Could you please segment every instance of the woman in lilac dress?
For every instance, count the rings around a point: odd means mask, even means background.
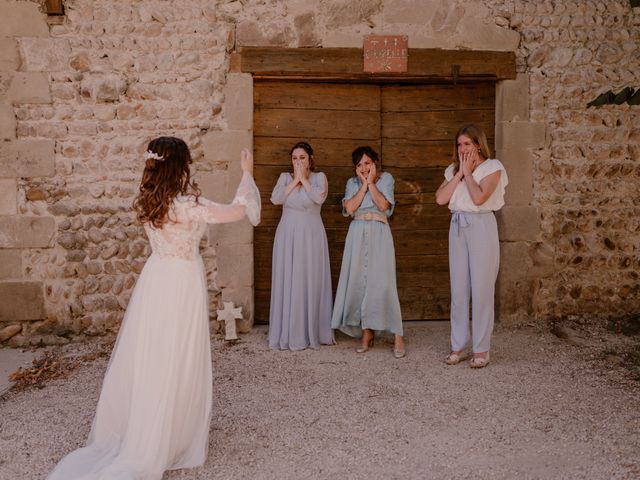
[[[332,299],[330,269],[327,239],[320,213],[321,207],[327,196],[328,186],[324,173],[314,171],[313,150],[307,142],[298,142],[290,151],[293,171],[281,174],[271,196],[272,204],[283,205],[283,213],[275,234],[272,262],[272,278],[269,329],[269,347],[276,349],[302,350],[308,347],[319,348],[320,344],[334,344],[331,326]]]

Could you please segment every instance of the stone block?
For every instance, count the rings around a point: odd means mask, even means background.
[[[237,222],[212,225],[209,228],[209,241],[211,245],[252,244],[253,242],[253,227],[246,218]]]
[[[220,244],[217,249],[217,272],[216,283],[222,288],[230,288],[253,286],[253,244]]]
[[[305,14],[296,16],[294,19],[294,24],[298,47],[314,47],[318,45],[319,41],[315,33],[315,17],[313,13],[307,13]]]
[[[8,140],[12,140],[16,138],[16,115],[15,117],[13,106],[9,103],[2,102],[0,105],[0,141]]]
[[[18,70],[20,66],[20,58],[18,50],[18,46],[16,40],[12,38],[0,37],[0,71],[5,72],[12,72]]]
[[[21,216],[0,216],[0,248],[33,248],[50,247],[55,233],[55,222],[53,218],[49,217]]]
[[[520,323],[533,316],[534,279],[529,244],[525,242],[502,242],[500,246],[500,268],[496,288],[496,318],[502,323]]]
[[[531,150],[523,149],[505,149],[496,152],[496,156],[504,165],[508,175],[509,183],[506,189],[505,200],[506,206],[520,206],[529,205],[533,199],[533,155]]]
[[[504,149],[527,148],[537,149],[538,148],[544,148],[546,143],[545,139],[546,127],[544,123],[538,122],[515,121],[509,122],[496,122],[496,149],[500,150]]]
[[[208,131],[202,138],[202,144],[205,160],[211,164],[221,163],[234,164],[240,165],[240,153],[243,148],[252,148],[253,139],[250,131],[246,130],[225,130],[223,131]]]
[[[20,250],[6,249],[0,249],[0,279],[19,279],[22,275],[22,255]]]
[[[198,172],[195,179],[204,197],[217,202],[226,203],[230,202],[233,198],[233,195],[229,196],[227,192],[228,174],[226,170],[217,170],[219,171],[207,172]]]
[[[19,39],[19,44],[22,61],[22,70],[26,71],[49,72],[65,71],[69,69],[71,50],[68,40],[57,38],[48,38],[27,37]]]
[[[0,150],[0,177],[8,178],[15,177],[34,177],[53,176],[55,172],[55,141],[48,139],[30,139],[28,140],[19,140],[11,142],[6,142]]]
[[[7,93],[7,98],[14,103],[26,103],[47,104],[52,103],[52,100],[48,78],[46,74],[41,72],[16,72],[13,77]]]
[[[424,26],[431,22],[440,3],[440,0],[385,0],[383,8],[384,24],[392,23],[405,24],[417,24]]]
[[[227,130],[225,131],[216,131],[208,132],[202,139],[205,161],[213,165],[220,164],[225,164],[229,166],[225,172],[224,197],[226,201],[231,201],[234,195],[242,174],[240,163],[241,151],[244,148],[252,149],[252,135],[250,130]],[[222,186],[222,182],[218,177],[218,172],[210,175],[210,181],[212,185],[218,188]]]
[[[459,48],[463,47],[472,49],[500,51],[515,51],[520,43],[520,35],[517,31],[481,22],[472,13],[460,22],[457,32],[455,48]]]
[[[529,119],[529,75],[520,73],[515,80],[505,80],[497,83],[496,92],[496,121],[499,122],[518,120],[525,121]]]
[[[250,74],[238,73],[229,73],[227,76],[227,82],[223,91],[225,99],[224,106],[224,113],[227,123],[227,127],[231,130],[252,130],[253,126],[253,79]]]
[[[283,47],[292,46],[295,37],[293,32],[289,25],[279,22],[263,23],[259,23],[252,20],[243,20],[237,23],[236,32],[236,42],[238,46],[276,46]]]
[[[0,322],[13,322],[29,320],[39,320],[45,318],[44,297],[42,282],[36,281],[4,281],[0,283]]]
[[[31,37],[49,37],[49,31],[45,15],[38,10],[39,3],[22,1],[2,0],[0,3],[0,9],[2,12],[0,19],[0,37],[26,36]]]
[[[15,179],[0,179],[0,215],[13,215],[17,213],[17,183]]]
[[[90,99],[94,102],[99,103],[115,102],[119,100],[121,95],[124,95],[127,90],[128,83],[124,75],[120,74],[93,73],[85,75],[81,83],[81,96],[86,99]]]
[[[243,319],[237,321],[237,331],[240,333],[245,333],[251,330],[254,323],[254,300],[253,287],[245,286],[246,287],[223,288],[221,294],[221,302],[233,302],[236,307],[241,306]]]
[[[0,329],[0,342],[3,342],[11,338],[20,333],[22,329],[22,325],[18,324],[12,324]]]
[[[496,213],[499,233],[499,237],[502,242],[511,242],[524,241],[535,242],[540,231],[540,213],[536,207],[526,206],[505,206]]]
[[[349,28],[350,29],[338,30],[326,30],[323,35],[321,41],[323,48],[362,48],[363,44],[363,35],[353,29]]]
[[[326,30],[332,30],[342,27],[348,27],[352,28],[360,23],[368,26],[370,31],[371,26],[382,23],[382,14],[383,0],[350,0],[348,1],[341,1],[323,2],[322,11],[325,20]]]

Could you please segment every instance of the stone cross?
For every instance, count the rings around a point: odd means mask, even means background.
[[[233,302],[223,302],[224,307],[223,310],[217,310],[217,319],[225,321],[225,340],[237,340],[238,338],[236,331],[236,319],[241,319],[242,317],[241,310],[242,312],[242,307],[234,307]]]

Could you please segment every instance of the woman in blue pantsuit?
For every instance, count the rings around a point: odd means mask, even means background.
[[[346,240],[332,318],[332,328],[337,329],[350,336],[361,338],[362,344],[355,352],[364,354],[373,344],[375,331],[387,331],[395,335],[393,355],[397,358],[405,357],[402,320],[396,284],[395,251],[388,219],[394,208],[394,180],[390,173],[378,171],[379,155],[369,146],[357,148],[351,155],[356,175],[348,180],[343,205],[343,215],[352,217]]]
[[[451,352],[444,361],[450,365],[455,365],[467,357],[465,350],[471,339],[473,356],[469,366],[480,369],[489,363],[490,342],[494,321],[494,294],[499,265],[499,240],[494,212],[504,205],[505,188],[508,183],[507,174],[501,162],[492,158],[484,131],[475,124],[461,126],[456,135],[453,162],[445,171],[445,179],[436,192],[436,202],[441,205],[448,204],[452,214],[449,235],[449,256],[451,291]],[[469,299],[472,303],[471,321],[472,333],[469,329]]]

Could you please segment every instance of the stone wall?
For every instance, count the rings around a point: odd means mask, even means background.
[[[524,266],[533,282],[532,310],[537,319],[572,316],[597,317],[612,317],[640,311],[640,143],[640,107],[623,104],[586,109],[586,103],[609,89],[617,91],[626,86],[640,88],[640,9],[632,10],[628,1],[562,1],[520,2],[499,2],[498,11],[522,37],[517,52],[519,68],[529,76],[530,121],[546,125],[544,143],[530,153],[533,170],[533,202],[539,213],[541,231],[536,242],[530,244],[528,257],[522,252],[514,252],[512,265],[517,268],[517,258],[529,258]]]
[[[496,146],[511,175],[507,206],[500,216],[502,267],[499,283],[500,318],[510,322],[570,315],[611,316],[640,310],[639,201],[640,151],[639,108],[624,105],[585,109],[586,103],[605,90],[640,85],[640,12],[633,12],[628,1],[422,0],[302,0],[204,1],[65,0],[66,16],[48,19],[38,2],[1,0],[3,16],[0,20],[0,134],[4,140],[0,156],[0,340],[13,345],[63,342],[78,334],[100,334],[117,329],[136,278],[150,250],[131,208],[142,166],[140,155],[149,139],[166,133],[184,138],[192,149],[197,179],[208,197],[228,202],[239,177],[238,151],[252,142],[252,77],[230,72],[229,53],[243,46],[320,47],[361,47],[363,36],[370,33],[405,33],[412,48],[455,48],[516,51],[519,78],[498,84]],[[213,309],[221,299],[242,304],[249,313],[244,329],[252,325],[252,229],[245,223],[212,228],[202,243]]]

